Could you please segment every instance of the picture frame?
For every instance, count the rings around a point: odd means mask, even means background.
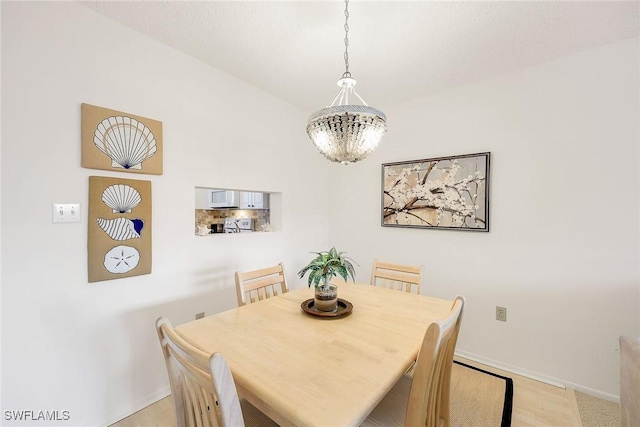
[[[382,165],[381,226],[448,230],[489,232],[489,212],[490,152],[479,153],[387,163]]]

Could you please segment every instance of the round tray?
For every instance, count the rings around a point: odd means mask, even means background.
[[[314,306],[314,299],[308,299],[302,302],[301,309],[305,312],[314,316],[321,317],[330,317],[330,318],[342,316],[347,314],[351,312],[353,308],[353,304],[348,301],[340,298],[338,298],[337,305],[337,311],[333,312],[325,312],[316,310]]]

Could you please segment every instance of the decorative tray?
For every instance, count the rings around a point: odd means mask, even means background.
[[[345,315],[351,312],[353,308],[353,304],[348,301],[340,298],[338,298],[337,305],[337,311],[333,312],[325,312],[316,310],[314,306],[314,299],[308,299],[302,302],[301,309],[305,312],[312,315],[320,317],[337,317]]]

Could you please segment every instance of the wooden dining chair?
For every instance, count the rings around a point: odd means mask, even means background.
[[[176,427],[220,427],[253,426],[277,427],[276,423],[245,400],[239,398],[232,374],[223,355],[219,353],[209,355],[188,343],[177,334],[166,318],[160,318],[155,322],[168,373],[175,411]]]
[[[464,305],[464,298],[459,296],[455,299],[451,312],[445,319],[431,323],[424,337],[415,366],[411,374],[404,374],[396,384],[360,426],[366,427],[381,426],[390,427],[394,426],[413,427],[450,427],[450,386],[453,357],[461,322]]]
[[[381,286],[408,292],[415,292],[420,295],[420,289],[423,273],[423,266],[414,266],[394,264],[379,261],[374,258],[370,284],[373,286]]]
[[[456,304],[460,304],[460,313],[456,321],[453,333],[447,344],[446,353],[444,357],[444,370],[441,390],[440,395],[439,416],[442,421],[441,426],[450,427],[451,389],[451,378],[453,367],[453,362],[464,311],[465,299],[461,296],[457,296],[452,307],[452,311],[456,310]]]
[[[289,291],[286,281],[284,267],[282,263],[277,264],[279,265],[258,270],[246,272],[236,272],[235,276],[238,306],[245,306],[248,302],[252,303],[280,294],[285,293]]]
[[[620,350],[620,393],[621,415],[621,427],[635,427],[640,426],[640,337],[634,338],[627,336],[619,336]]]

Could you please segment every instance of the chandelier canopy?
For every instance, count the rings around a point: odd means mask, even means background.
[[[346,71],[337,83],[340,89],[330,106],[315,112],[309,118],[306,129],[307,133],[318,150],[328,159],[332,161],[347,164],[361,160],[368,156],[378,146],[387,130],[386,121],[386,115],[378,109],[368,106],[355,90],[356,80],[352,78],[349,71],[348,50],[348,20],[349,16],[348,7],[349,0],[345,0],[345,50],[344,55]],[[358,99],[362,104],[349,104],[350,97]]]

